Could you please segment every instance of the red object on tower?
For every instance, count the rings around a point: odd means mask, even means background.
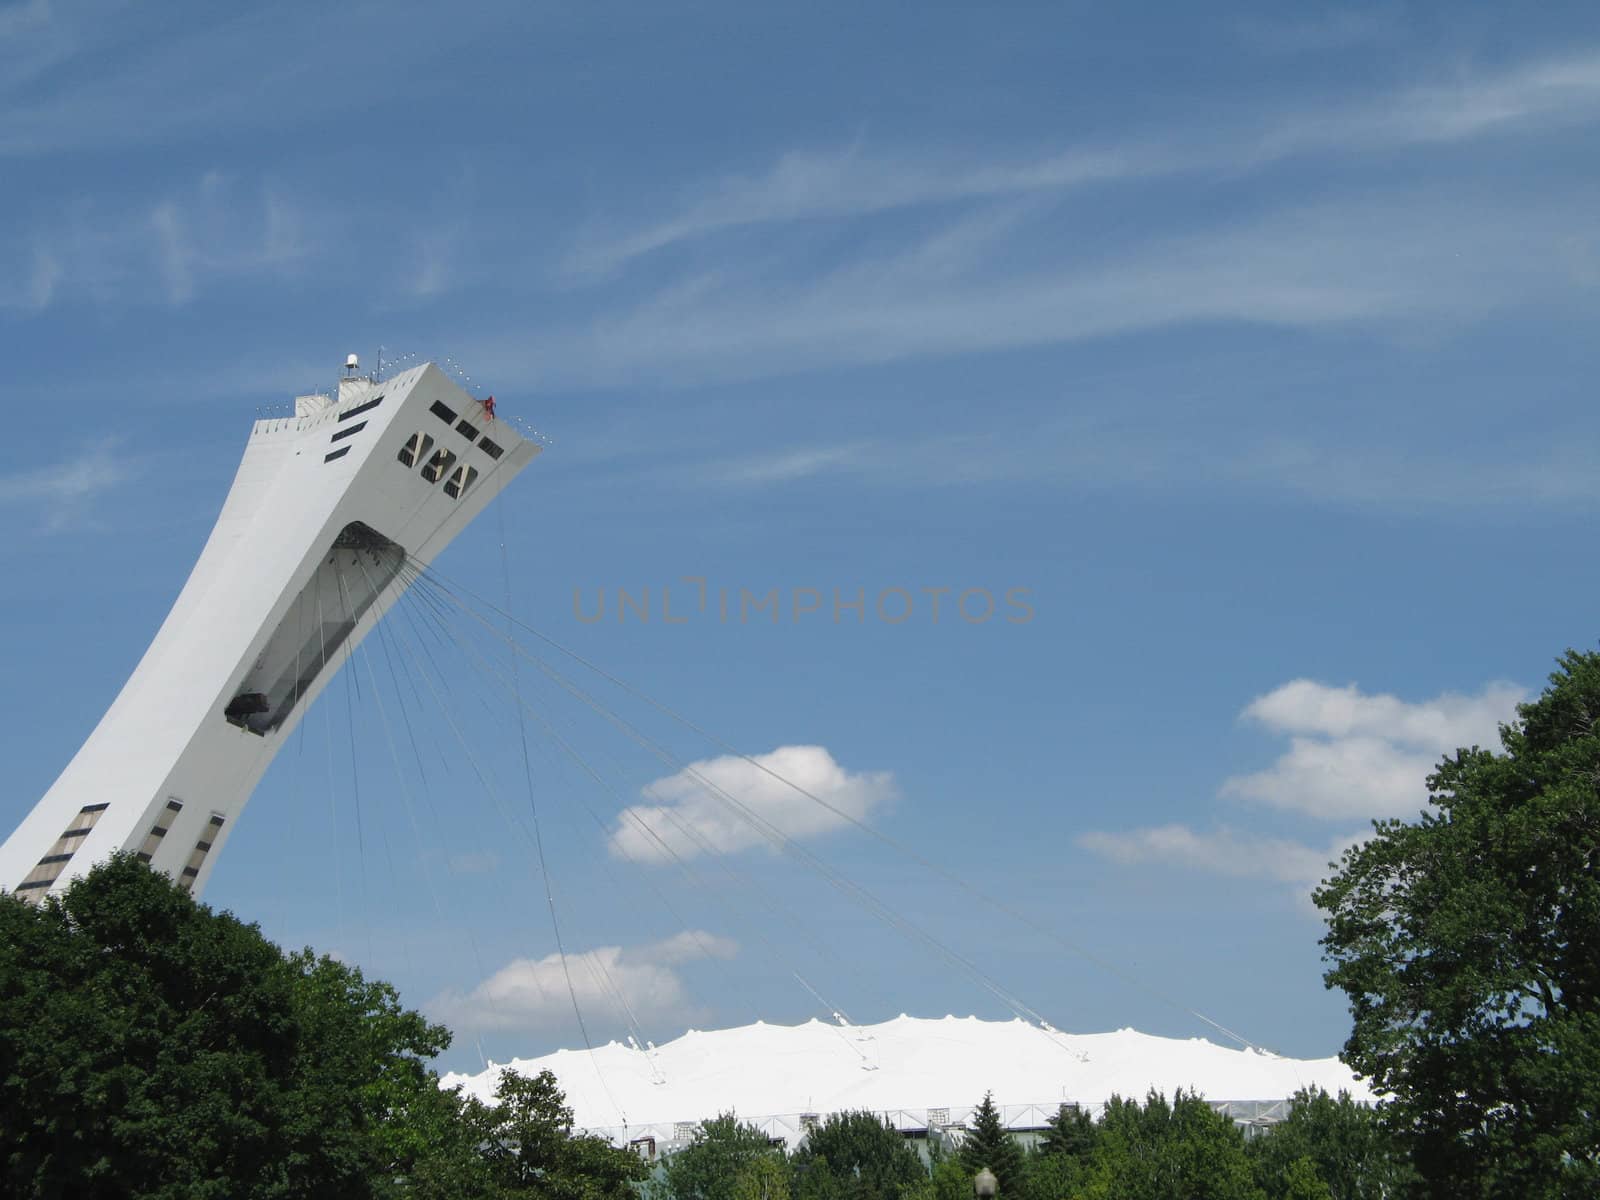
[[[493,421],[495,418],[496,403],[494,398],[491,394],[483,403],[484,410],[488,420]]]

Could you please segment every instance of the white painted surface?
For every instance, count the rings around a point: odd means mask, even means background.
[[[1176,1088],[1194,1089],[1213,1101],[1283,1101],[1310,1084],[1370,1101],[1371,1092],[1336,1058],[1300,1060],[1218,1046],[1203,1039],[1166,1039],[1127,1029],[1093,1035],[1049,1034],[1019,1020],[1000,1022],[969,1018],[922,1019],[902,1016],[879,1025],[844,1028],[815,1021],[796,1026],[757,1024],[714,1032],[692,1032],[655,1050],[653,1067],[647,1053],[616,1043],[503,1064],[530,1075],[547,1068],[559,1078],[578,1125],[621,1140],[648,1134],[670,1144],[679,1122],[697,1122],[730,1110],[779,1136],[798,1137],[800,1114],[863,1109],[888,1115],[901,1128],[926,1127],[929,1109],[947,1108],[949,1121],[959,1124],[990,1091],[1013,1127],[1037,1126],[1065,1101],[1097,1109],[1114,1095],[1142,1099],[1152,1087],[1170,1097]],[[480,1073],[445,1075],[443,1083],[488,1100],[501,1066]]]
[[[200,892],[233,825],[273,757],[335,673],[332,664],[318,675],[284,724],[261,737],[228,723],[223,711],[345,525],[363,521],[425,564],[433,559],[540,450],[503,421],[486,422],[481,405],[432,364],[423,364],[382,383],[341,386],[339,404],[291,418],[257,421],[214,529],[171,612],[120,694],[61,776],[0,848],[0,887],[15,890],[85,804],[110,804],[51,890],[57,890],[115,851],[139,849],[170,796],[184,806],[153,859],[153,865],[177,877],[216,813],[225,819],[193,887]],[[398,461],[399,449],[419,429],[480,471],[477,481],[457,500]],[[491,436],[505,451],[497,461],[428,410],[438,400]],[[351,650],[401,594],[397,584],[364,614],[347,644]],[[384,399],[369,411],[340,418],[380,394]],[[349,452],[329,462],[324,456],[347,446]]]

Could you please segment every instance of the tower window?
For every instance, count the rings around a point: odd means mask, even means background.
[[[401,449],[398,456],[398,461],[408,468],[413,468],[419,460],[425,459],[434,445],[434,439],[425,435],[419,431],[412,436]]]
[[[333,461],[347,455],[351,447],[345,446],[326,454],[324,458],[325,463]]]
[[[164,838],[169,831],[173,821],[182,808],[182,802],[174,798],[169,799],[156,820],[137,854],[140,861],[148,863],[162,844]]]
[[[336,442],[354,435],[366,427],[367,422],[363,421],[344,429],[338,431],[331,436],[330,442]]]
[[[376,397],[353,407],[338,415],[337,421],[342,422],[375,408],[382,402],[385,397],[381,394]]]
[[[214,813],[210,818],[207,826],[201,837],[197,842],[186,864],[180,873],[180,883],[187,890],[191,890],[209,852],[224,823],[224,816]]]
[[[444,449],[439,449],[428,461],[422,472],[422,476],[428,483],[437,483],[456,461],[456,455],[451,451]]]
[[[457,423],[456,428],[457,432],[462,434],[467,438],[469,442],[476,440],[479,435],[479,430],[467,420],[463,419]]]
[[[430,407],[430,411],[435,415],[448,424],[453,424],[457,416],[456,412],[441,402],[435,401]]]
[[[499,459],[504,451],[501,446],[487,438],[483,438],[478,444],[480,449],[492,459]]]
[[[37,902],[56,881],[85,838],[108,807],[108,802],[83,807],[34,868],[19,884],[16,890],[25,899]]]
[[[464,465],[456,470],[445,484],[444,491],[452,498],[459,498],[468,489],[478,476],[478,472],[475,468]]]

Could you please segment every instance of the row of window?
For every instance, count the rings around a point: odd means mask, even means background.
[[[224,818],[218,814],[213,814],[200,840],[197,841],[188,861],[180,873],[180,884],[187,890],[192,890],[200,870],[224,823]]]
[[[102,803],[83,807],[34,868],[17,887],[17,893],[24,900],[37,903],[60,877],[67,862],[71,860],[110,804]],[[187,890],[191,890],[208,853],[212,848],[225,820],[221,814],[213,814],[180,874],[179,882]],[[135,856],[142,862],[150,863],[184,804],[175,798],[169,798]]]
[[[444,478],[444,492],[453,499],[459,499],[480,475],[476,468],[466,464],[457,465],[457,455],[452,451],[442,447],[435,451],[433,438],[418,430],[402,447],[396,459],[409,470],[422,462],[421,476],[427,483],[436,484]]]
[[[182,808],[182,802],[174,798],[169,798],[162,813],[160,814],[137,854],[138,859],[142,862],[149,863],[160,846],[176,815]]]
[[[504,453],[503,447],[482,434],[478,428],[441,401],[435,401],[430,407],[430,411],[493,460],[498,460]],[[428,483],[437,483],[450,472],[456,460],[455,453],[442,449],[428,459],[422,473]],[[425,458],[434,444],[433,439],[418,432],[399,453],[399,461],[409,469]],[[451,498],[459,498],[479,475],[477,469],[463,464],[446,479],[444,489]],[[385,397],[381,394],[340,414],[336,420],[342,422],[375,408]],[[332,434],[329,440],[332,445],[353,436],[366,427],[367,421],[361,422]],[[351,446],[336,446],[324,455],[324,464],[335,461],[349,453]]]
[[[24,900],[39,901],[60,876],[64,868],[108,807],[108,802],[84,806],[35,867],[17,887],[17,892]]]
[[[456,431],[466,437],[469,443],[474,443],[491,459],[498,460],[504,452],[502,447],[486,437],[480,437],[479,429],[464,418],[458,421],[456,412],[440,401],[436,401],[430,407],[430,411],[448,425],[453,425]]]
[[[352,407],[338,415],[336,419],[340,424],[372,410],[382,403],[386,395],[381,393],[375,397]],[[337,431],[330,436],[330,444],[337,443],[356,434],[366,427],[367,422],[363,421],[355,425]],[[326,453],[324,457],[325,464],[343,457],[350,451],[350,446],[343,446]]]

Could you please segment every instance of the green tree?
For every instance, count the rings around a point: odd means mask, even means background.
[[[1048,1122],[1038,1146],[1038,1152],[1043,1155],[1062,1155],[1077,1157],[1087,1154],[1095,1144],[1097,1129],[1087,1110],[1077,1105],[1062,1104]]]
[[[448,1044],[448,1032],[401,1008],[392,987],[364,980],[358,971],[308,954],[287,958],[252,926],[199,905],[180,888],[128,856],[95,867],[65,893],[37,907],[0,896],[0,1190],[11,1196],[287,1197],[320,1195],[377,1196],[391,1191],[405,1151],[391,1124],[435,1079],[424,1063]]]
[[[923,1182],[928,1177],[919,1157],[902,1133],[871,1112],[832,1113],[809,1132],[791,1158],[797,1195],[804,1199],[831,1200],[839,1196],[854,1200],[897,1200],[903,1193]]]
[[[1287,1118],[1247,1144],[1260,1185],[1272,1196],[1287,1191],[1298,1161],[1310,1162],[1334,1200],[1382,1200],[1402,1194],[1407,1176],[1373,1107],[1354,1102],[1346,1091],[1333,1098],[1317,1087],[1296,1092]]]
[[[1062,1104],[1048,1122],[1034,1153],[1026,1157],[1021,1200],[1063,1200],[1074,1195],[1085,1182],[1088,1159],[1096,1143],[1098,1130],[1088,1112],[1077,1105]]]
[[[958,1156],[945,1157],[938,1152],[938,1143],[932,1143],[932,1161],[928,1177],[908,1192],[908,1200],[974,1200],[972,1175],[967,1172]]]
[[[1084,1200],[1261,1200],[1264,1194],[1255,1186],[1242,1135],[1229,1118],[1213,1111],[1201,1097],[1179,1090],[1170,1105],[1160,1093],[1151,1092],[1144,1105],[1114,1097],[1108,1103],[1088,1165],[1087,1180],[1078,1194]]]
[[[753,1159],[740,1169],[735,1178],[731,1200],[790,1200],[790,1173],[783,1159],[774,1155],[765,1155]]]
[[[401,1006],[393,987],[308,951],[286,956],[254,927],[199,904],[171,881],[127,856],[96,867],[64,893],[37,907],[0,895],[0,1194],[21,1199],[125,1197],[272,1200],[324,1196],[455,1200],[535,1195],[552,1200],[626,1200],[646,1169],[636,1157],[597,1139],[572,1136],[570,1115],[552,1077],[504,1076],[494,1106],[442,1089],[426,1061],[448,1046],[449,1032]]]
[[[674,1200],[741,1200],[741,1193],[750,1190],[751,1181],[771,1187],[779,1179],[787,1191],[788,1161],[781,1147],[773,1145],[769,1136],[754,1125],[740,1122],[733,1113],[724,1114],[701,1124],[689,1144],[665,1158],[655,1190]],[[773,1166],[763,1165],[770,1159]]]
[[[1354,1023],[1343,1059],[1387,1096],[1381,1116],[1420,1176],[1422,1196],[1555,1197],[1600,1195],[1600,946],[1600,654],[1567,652],[1543,694],[1501,730],[1502,753],[1466,748],[1445,759],[1427,781],[1434,807],[1411,822],[1379,822],[1370,841],[1345,852],[1337,872],[1314,895],[1326,915],[1327,984],[1347,993]]]
[[[531,1078],[508,1069],[501,1073],[495,1095],[497,1104],[488,1110],[486,1149],[497,1185],[506,1196],[538,1196],[548,1200],[632,1200],[635,1185],[646,1179],[650,1170],[638,1156],[597,1137],[572,1133],[573,1115],[552,1072],[546,1070]]]
[[[1310,1158],[1304,1157],[1293,1160],[1287,1166],[1278,1189],[1271,1194],[1284,1200],[1333,1200],[1333,1193],[1321,1176],[1316,1165]]]
[[[959,1154],[959,1160],[970,1177],[986,1167],[996,1175],[1001,1197],[1019,1195],[1024,1174],[1024,1158],[1022,1150],[1011,1133],[1005,1128],[990,1093],[986,1093],[982,1102],[972,1115]]]
[[[1033,1153],[1026,1158],[1021,1190],[1021,1200],[1067,1200],[1078,1195],[1088,1181],[1090,1157],[1057,1153]],[[967,1190],[970,1197],[970,1182]]]

